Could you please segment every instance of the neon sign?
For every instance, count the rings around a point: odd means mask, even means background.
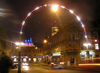
[[[35,44],[33,43],[32,42],[32,38],[28,39],[29,40],[25,39],[25,42],[23,46],[33,46]]]

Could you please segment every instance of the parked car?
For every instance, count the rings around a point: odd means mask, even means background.
[[[9,68],[16,69],[18,66],[16,64],[14,64]]]

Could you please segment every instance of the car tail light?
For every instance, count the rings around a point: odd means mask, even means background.
[[[52,65],[55,63],[51,62]]]
[[[64,64],[64,62],[60,62],[60,64]]]

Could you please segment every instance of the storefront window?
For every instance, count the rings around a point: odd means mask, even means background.
[[[23,58],[23,61],[26,62],[27,61],[26,58]]]
[[[31,58],[29,58],[29,61],[31,61]]]
[[[36,58],[33,58],[33,61],[36,62]]]
[[[98,44],[95,44],[95,49],[98,50],[99,48]]]
[[[17,60],[15,57],[13,61],[16,62]]]

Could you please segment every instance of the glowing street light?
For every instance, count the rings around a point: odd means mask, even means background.
[[[22,35],[22,33],[24,32],[20,31],[20,35]]]
[[[96,42],[99,40],[94,40]]]
[[[24,45],[24,43],[22,41],[21,43],[17,42],[14,44],[19,45]]]
[[[44,43],[46,43],[50,45],[50,55],[52,55],[51,43],[49,42],[48,42],[45,38]]]
[[[34,48],[37,49],[37,47]]]
[[[44,43],[47,43],[47,40],[44,40]]]
[[[57,5],[53,5],[52,8],[53,11],[57,11],[58,7]]]

